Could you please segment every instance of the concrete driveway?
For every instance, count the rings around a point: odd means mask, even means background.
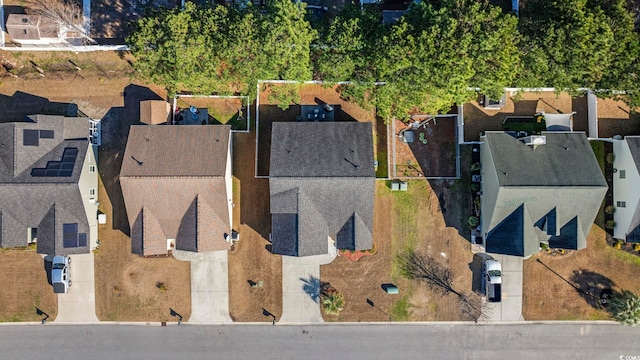
[[[502,301],[498,303],[485,303],[486,314],[488,315],[488,321],[523,321],[522,311],[523,267],[523,258],[513,256],[489,254],[495,259],[501,262],[503,274],[502,285]]]
[[[172,254],[177,259],[183,261],[190,261],[191,265],[191,302],[192,308],[189,323],[213,324],[218,323],[232,322],[229,313],[228,267],[228,251],[220,251],[205,253],[196,253],[184,251],[173,250]]]
[[[58,294],[58,313],[55,322],[98,322],[95,312],[95,291],[94,268],[94,255],[92,254],[71,255],[71,275],[72,285],[67,294]]]
[[[302,323],[323,322],[320,310],[320,265],[331,263],[337,255],[337,251],[331,240],[329,245],[330,253],[326,255],[299,257],[282,256],[283,290],[283,309],[279,323]]]

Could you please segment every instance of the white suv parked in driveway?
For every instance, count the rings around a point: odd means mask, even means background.
[[[51,277],[54,293],[68,293],[69,288],[72,284],[70,272],[70,268],[71,258],[67,256],[54,256],[52,263]]]

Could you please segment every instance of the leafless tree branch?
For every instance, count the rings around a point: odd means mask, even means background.
[[[39,15],[59,25],[61,31],[72,31],[77,33],[86,41],[90,43],[96,43],[89,35],[88,30],[83,27],[83,11],[76,1],[72,0],[28,0],[27,5],[29,12],[34,15]]]

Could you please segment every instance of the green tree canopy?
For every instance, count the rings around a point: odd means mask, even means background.
[[[155,9],[134,23],[131,34],[126,40],[136,60],[134,67],[147,80],[165,86],[171,92],[187,89],[196,93],[229,92],[251,93],[258,79],[310,80],[311,68],[309,58],[309,46],[317,35],[304,18],[305,10],[304,5],[286,0],[272,0],[264,13],[249,5],[246,9],[216,5],[209,7],[199,7],[188,1],[183,9]]]
[[[388,83],[377,91],[376,97],[381,116],[406,116],[413,107],[424,113],[448,112],[452,105],[466,102],[474,96],[474,92],[469,91],[469,87],[479,87],[482,92],[490,96],[498,97],[506,86],[512,85],[520,64],[517,43],[517,19],[511,15],[503,13],[500,8],[473,0],[444,0],[437,7],[427,2],[411,5],[407,15],[391,28],[390,33],[385,37],[377,66],[380,80]]]
[[[634,32],[633,17],[627,9],[625,0],[598,1],[594,0],[559,0],[553,1],[536,0],[527,3],[520,16],[520,31],[524,39],[520,42],[525,68],[519,85],[527,87],[551,86],[561,90],[574,90],[581,88],[637,91],[639,86],[638,79],[640,48],[638,34]]]
[[[345,81],[364,82],[373,82],[377,80],[377,76],[375,68],[376,59],[380,52],[381,42],[388,29],[381,22],[382,13],[377,6],[368,6],[363,9],[352,4],[347,6],[331,23],[326,37],[320,40],[317,52],[316,69],[316,77],[331,82]]]

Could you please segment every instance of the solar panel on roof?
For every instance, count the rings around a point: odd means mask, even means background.
[[[54,137],[54,131],[52,130],[40,130],[39,133],[39,137],[42,139],[53,139]]]
[[[31,172],[31,176],[38,177],[44,177],[46,174],[46,169],[42,168],[33,168]]]
[[[78,247],[78,223],[70,223],[68,224],[63,224],[63,247],[67,248],[74,247]]]
[[[47,166],[44,168],[35,168],[31,171],[32,176],[63,177],[68,177],[72,176],[73,170],[75,166],[75,162],[77,158],[78,150],[77,148],[65,148],[62,157],[61,161],[51,161],[47,162]]]
[[[81,247],[87,246],[87,234],[85,233],[79,233],[78,236],[78,246]]]
[[[23,145],[26,146],[39,146],[39,131],[37,130],[32,130],[24,129],[23,132]]]

